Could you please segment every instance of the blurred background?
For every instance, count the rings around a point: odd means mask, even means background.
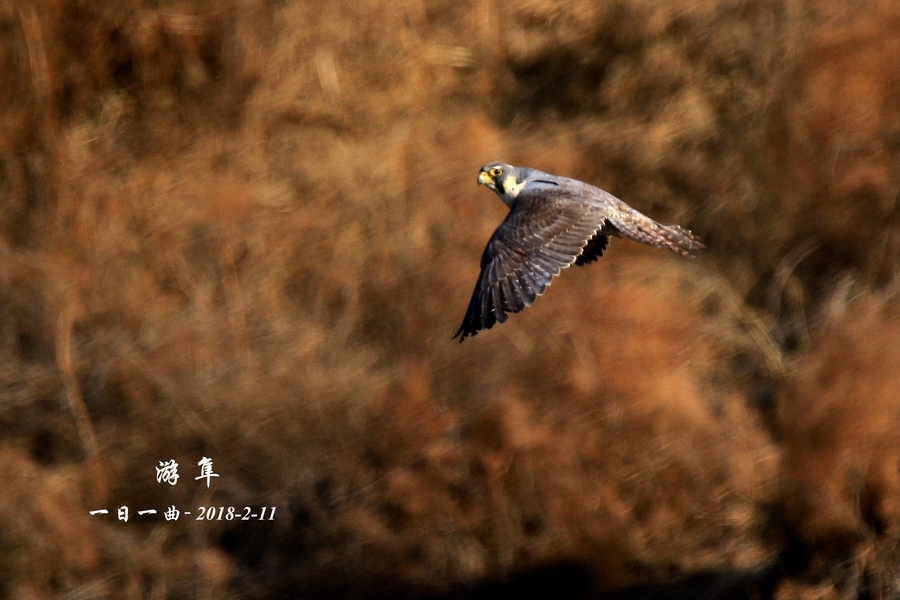
[[[900,595],[900,7],[891,0],[568,0],[179,0],[13,0],[0,5],[0,596],[14,598],[490,597],[500,591],[541,589],[570,597],[888,598]],[[481,250],[507,209],[475,180],[480,165],[495,159],[594,182],[657,220],[689,226],[709,247],[695,261],[619,239],[599,263],[565,272],[532,308],[462,344],[452,341],[476,281]],[[199,506],[277,507],[272,521],[194,520]],[[171,459],[180,464],[178,485],[157,484],[155,466]],[[174,522],[133,512],[170,506],[195,512]],[[211,488],[195,480],[203,456],[214,460]],[[115,519],[120,505],[133,511],[128,523]]]

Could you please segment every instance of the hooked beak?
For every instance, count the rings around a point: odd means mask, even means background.
[[[481,171],[478,176],[478,185],[488,185],[494,182],[488,173],[484,171]]]

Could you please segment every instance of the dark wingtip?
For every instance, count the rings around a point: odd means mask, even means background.
[[[472,331],[465,331],[465,323],[463,323],[455,334],[451,339],[451,341],[459,337],[459,343],[461,343],[465,340],[467,336],[474,336],[476,332]]]

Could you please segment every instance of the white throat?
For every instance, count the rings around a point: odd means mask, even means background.
[[[505,177],[503,182],[504,200],[508,199],[507,204],[511,204],[511,201],[517,197],[522,190],[527,184],[527,180],[516,184],[516,179],[512,174]]]

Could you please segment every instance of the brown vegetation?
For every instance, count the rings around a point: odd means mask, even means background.
[[[489,594],[497,585],[570,585],[573,572],[584,579],[582,595],[664,593],[790,598],[898,596],[900,489],[900,293],[900,10],[886,0],[845,9],[844,3],[777,0],[470,1],[92,2],[43,0],[0,5],[0,596],[16,598],[269,597]],[[709,249],[694,262],[618,239],[600,263],[566,272],[534,307],[461,345],[450,341],[468,302],[483,245],[505,212],[500,201],[474,184],[478,167],[491,159],[525,164],[600,184],[655,218],[689,226]],[[277,506],[274,521],[115,519],[122,507]],[[220,477],[209,490],[192,479],[202,456],[212,457]],[[177,486],[156,483],[153,467],[172,458],[182,466]]]

